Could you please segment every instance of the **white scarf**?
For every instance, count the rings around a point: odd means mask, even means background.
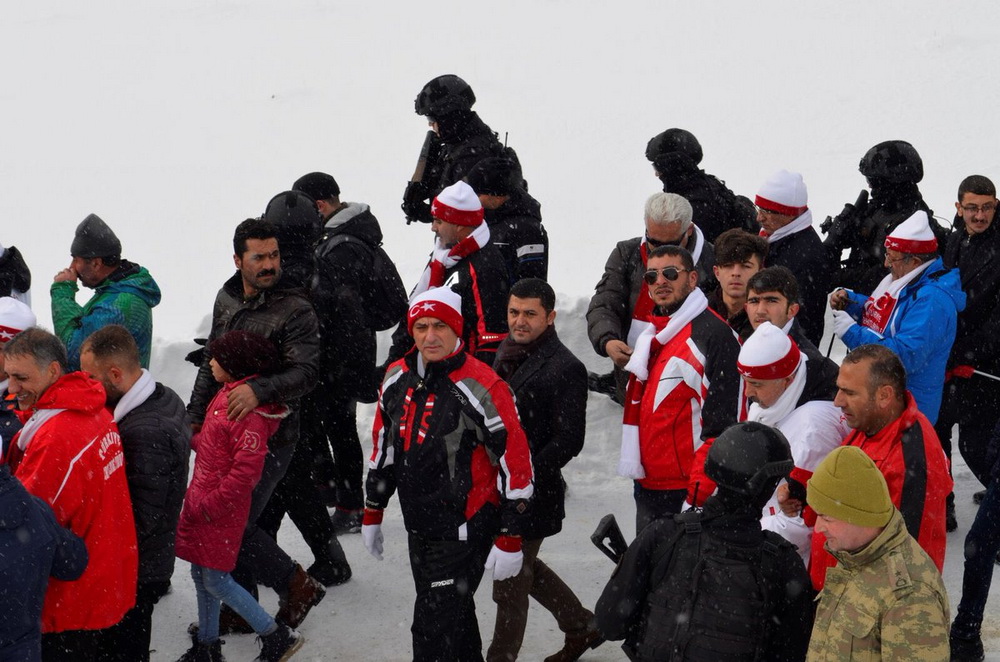
[[[18,446],[22,452],[26,450],[35,433],[49,420],[55,416],[65,411],[65,409],[43,409],[36,410],[24,425],[20,432],[18,439]]]
[[[650,353],[650,348],[654,337],[661,346],[665,345],[682,329],[696,317],[707,309],[708,303],[706,296],[699,288],[695,288],[687,297],[678,310],[669,317],[669,321],[659,333],[655,333],[655,327],[651,324],[644,329],[637,339],[630,359],[624,369],[635,375],[640,381],[644,381],[648,378]]]
[[[792,221],[787,225],[777,230],[772,234],[766,237],[769,244],[773,243],[785,237],[804,230],[812,226],[812,217],[811,210],[807,210]]]
[[[643,330],[636,342],[632,355],[625,368],[626,371],[632,373],[626,393],[623,416],[623,428],[618,469],[618,475],[634,479],[645,478],[645,472],[641,462],[641,455],[638,428],[639,410],[642,391],[648,378],[652,342],[654,338],[662,349],[677,333],[708,308],[707,299],[701,289],[695,288],[687,297],[681,306],[669,319],[667,323],[659,333],[655,333],[655,327],[651,324]]]
[[[154,392],[156,383],[147,369],[142,369],[142,374],[129,390],[125,393],[115,407],[113,414],[114,421],[117,423],[134,409],[146,401]]]
[[[923,274],[935,262],[931,259],[902,277],[895,279],[891,273],[884,277],[864,305],[865,312],[862,317],[861,324],[884,336],[885,330],[896,311],[896,305],[900,291]]]
[[[426,291],[431,287],[442,286],[444,282],[433,282],[438,273],[442,276],[444,271],[456,265],[464,258],[485,246],[490,241],[490,233],[488,224],[484,222],[474,229],[472,233],[453,247],[448,247],[442,244],[439,237],[435,237],[435,248],[431,254],[431,258],[410,296],[411,301],[418,295]]]
[[[754,422],[758,422],[771,427],[775,427],[795,409],[798,401],[802,394],[807,380],[807,363],[808,359],[805,353],[800,353],[799,363],[793,375],[793,379],[784,392],[772,406],[765,408],[755,402],[750,405],[747,420]]]

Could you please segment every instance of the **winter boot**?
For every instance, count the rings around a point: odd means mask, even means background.
[[[327,587],[345,583],[352,577],[352,571],[342,547],[336,536],[332,536],[322,554],[316,554],[316,561],[307,571],[309,575]]]
[[[262,636],[258,638],[261,644],[261,654],[254,662],[283,662],[291,658],[299,649],[305,641],[301,634],[278,621],[276,630],[270,634]]]
[[[595,649],[606,641],[593,625],[586,629],[576,632],[566,633],[564,647],[558,652],[545,658],[544,662],[576,662],[588,649]]]
[[[331,522],[334,529],[335,535],[360,533],[363,514],[363,509],[352,510],[344,509],[337,507],[331,517]]]
[[[275,618],[294,629],[298,627],[306,617],[310,609],[321,601],[326,594],[326,590],[320,582],[310,576],[300,565],[296,564],[285,593],[279,597],[279,610]]]
[[[202,643],[197,640],[197,628],[195,628],[195,633],[192,633],[192,647],[176,662],[225,662],[225,658],[223,657],[221,647],[225,641],[218,639],[210,644]]]
[[[976,636],[969,638],[958,637],[953,633],[950,638],[951,658],[951,662],[981,662],[985,659],[983,643],[980,636]]]
[[[954,495],[952,492],[946,501],[946,531],[950,533],[956,531],[958,528],[956,509],[954,499]]]
[[[242,617],[226,605],[224,603],[220,611],[219,626],[219,631],[220,635],[235,634],[251,634],[255,631]],[[189,624],[188,633],[196,636],[199,630],[199,626],[197,622]]]

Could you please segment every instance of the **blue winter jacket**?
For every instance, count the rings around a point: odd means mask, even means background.
[[[907,375],[907,387],[913,395],[919,409],[933,424],[938,417],[945,378],[946,366],[957,328],[957,314],[965,308],[966,296],[961,287],[958,269],[945,269],[941,258],[937,258],[918,278],[900,291],[897,304],[886,327],[884,337],[859,323],[848,330],[842,339],[849,350],[865,344],[880,344],[892,350],[900,357]],[[863,306],[869,297],[848,290],[850,302],[846,310],[855,320],[860,321],[864,312]]]
[[[39,662],[41,658],[41,613],[49,577],[64,581],[76,580],[87,567],[88,555],[83,540],[58,524],[52,511],[46,502],[29,494],[17,479],[11,476],[8,465],[0,465],[0,660],[7,662]]]

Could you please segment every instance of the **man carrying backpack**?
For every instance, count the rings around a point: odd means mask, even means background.
[[[606,639],[624,640],[623,649],[632,661],[782,661],[804,660],[812,621],[812,592],[809,577],[794,547],[775,533],[760,530],[761,510],[780,480],[790,473],[793,463],[788,442],[778,430],[749,421],[732,426],[715,439],[705,462],[705,473],[718,484],[718,492],[706,501],[704,508],[656,520],[644,528],[628,548],[597,603],[595,614],[599,631]]]
[[[376,331],[390,328],[405,316],[407,308],[406,294],[395,267],[381,247],[383,237],[379,223],[366,203],[340,202],[340,188],[333,176],[315,171],[294,182],[293,189],[311,197],[324,221],[323,233],[316,247],[317,274],[310,294],[320,322],[321,344],[320,382],[304,403],[301,445],[310,451],[307,471],[314,469],[321,485],[329,494],[328,502],[337,507],[331,519],[336,533],[359,533],[364,504],[362,470],[363,456],[357,431],[356,402],[374,402],[377,394],[374,371],[376,356]],[[332,579],[316,568],[309,571],[321,581]]]

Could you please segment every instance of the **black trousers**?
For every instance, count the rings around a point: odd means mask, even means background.
[[[958,448],[967,465],[976,477],[985,487],[991,482],[992,458],[990,442],[995,427],[1000,419],[1000,383],[980,376],[974,376],[968,379],[954,378],[944,386],[941,410],[935,428],[948,458],[952,458],[952,429],[956,423],[959,429]]]
[[[312,469],[316,483],[328,486],[335,493],[336,507],[347,510],[360,510],[364,508],[363,479],[364,458],[357,428],[357,400],[336,395],[329,387],[322,383],[304,399],[303,404],[300,444],[305,444],[312,455]]]
[[[664,516],[678,514],[683,506],[687,496],[687,490],[682,489],[676,490],[652,490],[643,488],[638,481],[634,481],[634,497],[636,504],[636,535],[644,529],[649,523]]]
[[[113,628],[116,640],[115,649],[119,651],[118,659],[122,662],[149,662],[150,656],[151,622],[154,607],[167,590],[169,581],[139,583],[137,590],[136,605],[126,613],[121,622]]]
[[[482,643],[475,611],[474,595],[484,574],[484,565],[492,544],[492,538],[481,538],[465,541],[431,541],[410,533],[409,538],[409,556],[416,592],[413,622],[411,628],[414,662],[479,662],[483,660]]]
[[[73,630],[54,633],[44,633],[41,638],[42,650],[42,661],[47,662],[121,662],[125,660],[118,648],[118,643],[121,638],[119,631],[120,623],[111,627],[98,630]]]
[[[262,476],[252,492],[251,505],[247,526],[244,532],[236,567],[231,574],[238,583],[255,596],[257,583],[262,584],[282,593],[286,590],[295,568],[295,563],[278,545],[274,536],[263,528],[260,523],[261,517],[277,486],[287,470],[294,452],[295,444],[289,444],[276,448],[269,448],[265,461]]]
[[[314,456],[312,447],[315,439],[312,435],[302,435],[290,459],[287,472],[276,487],[267,505],[258,520],[259,527],[275,539],[284,517],[287,513],[318,561],[329,561],[329,548],[334,538],[334,530],[326,507],[321,501],[312,472]],[[303,424],[307,423],[306,415],[303,411]],[[301,432],[307,432],[304,424]]]

